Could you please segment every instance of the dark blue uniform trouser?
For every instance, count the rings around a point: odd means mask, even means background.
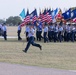
[[[0,29],[0,37],[1,35],[1,27]]]
[[[47,33],[48,32],[44,32],[44,42],[48,42]]]
[[[52,31],[48,31],[48,38],[50,42],[52,41],[54,36],[54,32]]]
[[[7,40],[6,30],[5,32],[4,30],[4,35],[3,35],[5,40]]]
[[[36,31],[36,36],[38,42],[39,39],[39,31]]]
[[[67,32],[65,30],[64,35],[64,41],[67,41]]]
[[[63,38],[61,32],[61,30],[58,34],[58,38],[60,42],[64,39]]]
[[[39,36],[38,34],[39,38],[39,41],[41,41],[42,35],[41,36],[42,32],[43,31],[39,31]]]
[[[36,31],[36,35],[37,41],[41,41],[42,35],[41,36],[42,32],[43,31]]]
[[[21,40],[20,34],[21,32],[21,30],[18,30],[18,40]]]
[[[70,41],[71,38],[70,37],[71,33],[67,33],[67,41]]]
[[[26,46],[25,51],[26,53],[32,43],[33,46],[35,46],[40,48],[41,47],[40,44],[38,44],[34,43],[34,36],[30,36],[32,37],[29,37],[29,40]]]
[[[51,43],[51,31],[48,31],[48,38]]]
[[[58,41],[58,35],[57,37],[58,32],[54,32],[54,42]]]
[[[26,32],[26,38],[27,42],[29,38],[27,36],[28,36],[28,32]]]
[[[75,38],[74,40],[75,32],[72,31],[71,34],[71,41],[74,42]]]

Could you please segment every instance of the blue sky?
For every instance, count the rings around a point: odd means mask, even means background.
[[[27,7],[31,13],[34,9],[35,8],[37,8],[38,12],[40,7],[42,9],[47,8],[53,8],[53,9],[57,8],[57,7],[62,9],[63,11],[64,8],[68,8],[67,9],[71,7],[75,7],[76,5],[76,0],[0,0],[0,19],[5,19],[9,17],[10,16],[19,16],[19,15],[23,8],[25,8],[25,13],[27,11]]]

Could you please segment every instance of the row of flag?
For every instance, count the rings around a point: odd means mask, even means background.
[[[31,21],[33,22],[31,23],[35,23],[39,18],[41,21],[42,22],[48,22],[46,23],[56,22],[56,21],[58,18],[61,22],[62,19],[66,21],[69,20],[73,20],[71,21],[76,22],[76,9],[72,9],[74,10],[70,9],[68,10],[63,13],[62,13],[61,9],[56,8],[55,10],[47,9],[48,10],[45,9],[42,13],[41,10],[38,16],[37,11],[35,8],[30,14],[28,8],[26,13],[25,14],[25,10],[24,8],[20,14],[21,18],[22,16],[23,22],[22,21],[21,26],[23,26]],[[59,14],[59,12],[60,12],[60,13]]]

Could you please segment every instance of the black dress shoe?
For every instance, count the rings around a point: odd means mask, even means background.
[[[42,50],[42,46],[40,46],[40,50]]]
[[[27,51],[23,50],[23,52],[27,53]]]

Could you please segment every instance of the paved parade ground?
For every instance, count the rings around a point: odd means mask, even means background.
[[[66,70],[60,70],[48,68],[45,68],[33,66],[28,66],[16,64],[0,63],[0,75],[76,75],[76,71]]]

